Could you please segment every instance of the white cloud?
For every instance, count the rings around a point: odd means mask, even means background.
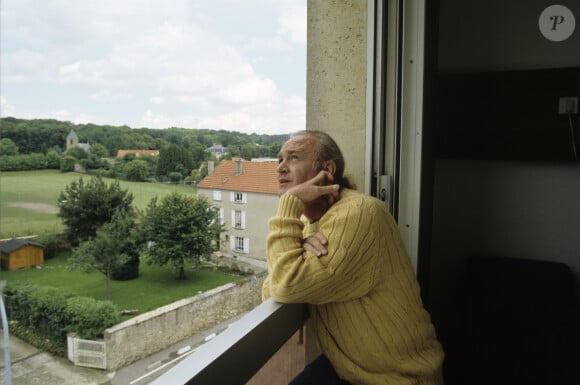
[[[31,0],[3,0],[1,9],[0,36],[3,49],[0,68],[5,96],[22,111],[34,116],[51,114],[77,122],[88,119],[105,124],[125,124],[133,120],[142,127],[200,127],[220,129],[267,131],[302,124],[289,122],[304,114],[305,108],[288,104],[288,100],[304,98],[305,89],[296,95],[285,87],[305,82],[305,75],[295,81],[270,58],[290,54],[296,45],[305,52],[306,30],[306,1],[245,0],[243,12],[270,12],[262,17],[273,23],[263,23],[271,30],[261,30],[262,24],[250,25],[239,15],[223,18],[225,12],[242,7],[239,3],[229,0],[202,1],[184,0],[101,0],[97,2],[56,0],[38,2]],[[224,19],[240,24],[226,26],[234,32],[237,27],[242,34],[225,34]],[[110,110],[115,103],[123,103],[124,118]],[[30,86],[26,92],[17,85],[24,82]],[[43,93],[30,92],[30,87],[38,87]],[[43,111],[60,111],[56,113],[43,113]]]
[[[150,102],[157,105],[160,105],[165,103],[165,98],[161,96],[155,96],[150,98]]]
[[[301,7],[293,7],[285,10],[279,18],[278,21],[280,25],[278,32],[284,35],[289,35],[293,42],[302,44],[306,44],[307,32],[307,28],[306,24],[307,18],[306,6]]]
[[[14,106],[8,103],[8,102],[4,96],[0,95],[0,117],[3,117],[14,116],[16,111]]]

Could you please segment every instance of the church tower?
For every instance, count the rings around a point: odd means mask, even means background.
[[[75,130],[71,129],[66,139],[66,149],[67,151],[71,148],[77,147],[79,141],[78,137],[74,131]]]

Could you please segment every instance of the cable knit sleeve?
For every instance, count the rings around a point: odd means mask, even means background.
[[[276,216],[269,221],[270,231],[267,241],[267,248],[269,275],[268,279],[269,293],[274,300],[281,302],[303,302],[315,304],[344,301],[363,296],[371,290],[375,283],[375,278],[379,271],[378,249],[379,245],[378,236],[382,226],[377,222],[377,211],[380,207],[360,193],[349,192],[343,195],[314,226],[306,225],[299,219],[303,208],[302,201],[291,195],[282,195]],[[319,258],[310,254],[305,261],[302,257],[302,238],[316,232],[321,232],[328,240],[327,248],[328,254]]]

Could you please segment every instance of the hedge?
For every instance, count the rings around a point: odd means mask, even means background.
[[[115,305],[108,301],[99,301],[89,297],[83,297],[64,292],[54,287],[42,286],[34,284],[16,284],[5,288],[4,293],[8,314],[13,327],[11,330],[17,335],[40,348],[51,352],[64,355],[66,351],[66,338],[68,333],[75,333],[79,338],[92,339],[102,338],[105,329],[120,322],[120,314]]]

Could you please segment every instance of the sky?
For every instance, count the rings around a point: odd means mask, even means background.
[[[89,123],[137,128],[202,128],[262,134],[285,134],[305,128],[306,61],[306,0],[0,0],[0,116],[27,119],[55,119],[80,124]]]

